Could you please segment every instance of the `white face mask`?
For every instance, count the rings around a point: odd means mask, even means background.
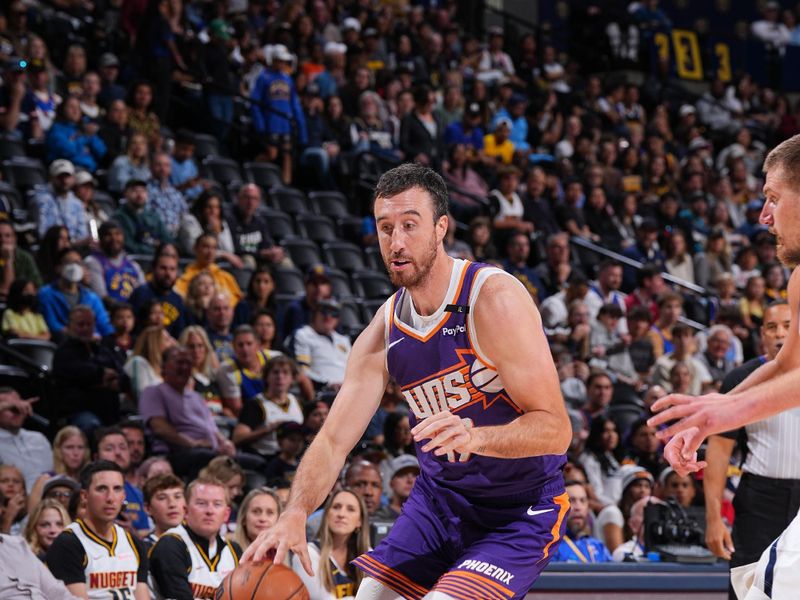
[[[84,273],[83,266],[79,263],[70,263],[65,266],[62,270],[62,276],[68,281],[72,283],[77,283],[81,281],[84,277]]]

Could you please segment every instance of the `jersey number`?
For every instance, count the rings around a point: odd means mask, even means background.
[[[132,600],[131,592],[129,588],[123,588],[115,590],[109,590],[110,594],[111,594],[112,600]]]

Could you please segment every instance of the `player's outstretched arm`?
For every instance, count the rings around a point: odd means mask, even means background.
[[[305,526],[308,515],[319,507],[335,483],[347,455],[361,437],[379,404],[388,381],[385,362],[384,317],[382,308],[353,346],[346,369],[344,382],[332,405],[330,414],[301,461],[294,479],[287,506],[275,526],[259,535],[242,556],[242,562],[263,560],[270,550],[275,550],[274,562],[281,563],[290,549],[298,556],[306,571],[313,576],[305,535]]]
[[[511,278],[495,275],[486,280],[474,308],[476,333],[484,359],[496,368],[511,399],[524,413],[510,423],[499,426],[471,427],[456,416],[446,411],[427,418],[417,425],[412,432],[416,440],[432,438],[422,449],[440,455],[453,451],[463,454],[471,453],[500,458],[517,458],[565,453],[570,444],[572,432],[560,388],[558,377],[544,332],[540,316],[527,291]]]

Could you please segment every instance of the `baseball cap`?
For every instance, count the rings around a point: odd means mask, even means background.
[[[689,143],[688,148],[690,152],[703,149],[707,149],[711,148],[711,143],[702,136],[699,136],[692,139]]]
[[[502,125],[506,125],[509,129],[511,129],[513,125],[512,120],[506,117],[501,117],[495,122],[494,126],[494,130],[496,130],[502,126]]]
[[[94,177],[87,171],[83,170],[79,170],[75,175],[75,185],[78,186],[90,183],[94,186],[96,183]]]
[[[403,470],[414,469],[419,473],[420,469],[418,460],[415,456],[408,454],[402,454],[390,460],[389,464],[390,478],[393,478],[399,475]]]
[[[330,272],[327,266],[322,264],[318,264],[311,267],[306,274],[305,279],[306,283],[314,282],[315,283],[323,282],[330,283]]]
[[[376,29],[372,27],[371,27],[364,29],[363,36],[364,38],[373,37],[378,37],[378,33]]]
[[[281,44],[275,44],[273,48],[271,57],[273,61],[277,60],[285,62],[292,62],[294,57],[285,45]]]
[[[49,169],[49,175],[52,177],[57,177],[64,174],[75,175],[75,168],[72,162],[66,159],[57,159],[50,164]]]
[[[54,488],[59,487],[68,487],[73,492],[80,489],[80,485],[74,480],[66,476],[56,476],[50,479],[45,485],[42,492],[42,497],[46,497],[49,492]]]
[[[136,187],[146,187],[147,183],[143,180],[134,178],[128,180],[125,185],[123,189],[127,191],[129,188]]]
[[[98,62],[100,67],[119,66],[119,60],[113,53],[107,52],[102,54]]]
[[[680,107],[679,112],[680,117],[684,117],[690,114],[696,114],[696,109],[693,105],[685,104]]]
[[[223,40],[230,40],[230,35],[227,24],[224,20],[220,19],[213,19],[209,25],[209,29],[210,33]]]
[[[303,427],[299,423],[292,421],[288,421],[280,424],[277,429],[277,438],[280,439],[284,438],[294,433],[298,434],[302,436],[304,433]]]
[[[471,102],[467,107],[466,114],[472,116],[480,116],[481,112],[480,104],[477,102]]]
[[[346,17],[343,22],[341,27],[342,31],[353,30],[360,33],[361,29],[361,24],[359,20],[353,17]]]
[[[503,36],[504,34],[503,28],[499,26],[492,26],[487,29],[487,31],[489,36]]]
[[[528,102],[525,95],[518,92],[512,94],[509,100],[509,105],[514,105]]]
[[[325,44],[324,49],[324,55],[341,54],[347,54],[347,45],[333,41],[330,41]]]
[[[341,309],[341,305],[336,298],[332,297],[331,298],[323,299],[318,302],[315,310],[321,312],[337,312]]]
[[[640,480],[646,480],[650,482],[651,488],[654,483],[654,479],[651,473],[639,465],[625,465],[620,468],[620,472],[622,483],[623,494],[627,488],[634,483]]]

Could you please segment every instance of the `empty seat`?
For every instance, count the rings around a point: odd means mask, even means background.
[[[347,242],[337,241],[339,242],[329,242],[322,245],[323,252],[325,257],[325,262],[330,265],[348,272],[360,270],[365,268],[364,258],[361,250],[357,245]]]
[[[211,156],[219,156],[220,154],[219,142],[213,135],[198,133],[194,133],[195,148],[194,153],[195,157],[201,160]]]
[[[354,272],[351,277],[356,294],[365,299],[384,299],[394,293],[394,288],[386,275],[379,272],[365,270]]]
[[[350,280],[344,272],[338,269],[328,267],[328,276],[331,283],[333,296],[340,299],[348,299],[354,296],[350,283]]]
[[[287,187],[275,187],[270,189],[268,194],[273,208],[292,215],[296,215],[311,212],[308,200],[304,193],[299,189]]]
[[[57,346],[55,343],[43,340],[19,339],[10,339],[7,344],[19,353],[24,355],[39,367],[42,371],[50,371],[52,368],[53,357]]]
[[[347,207],[347,199],[341,192],[331,191],[311,191],[308,196],[314,211],[319,215],[331,217],[338,217],[351,216]]]
[[[269,190],[273,188],[282,186],[281,169],[276,165],[272,163],[258,162],[246,162],[244,166],[245,177],[248,182],[256,184],[264,190]]]
[[[224,158],[217,156],[213,156],[204,159],[202,163],[206,176],[221,184],[224,189],[228,189],[232,184],[237,185],[241,185],[243,181],[242,175],[237,162],[231,159]]]
[[[25,143],[21,140],[5,135],[0,135],[0,159],[8,159],[16,157],[22,157],[26,156]]]
[[[105,212],[110,218],[117,209],[117,203],[113,196],[101,190],[95,190],[94,192],[93,199],[98,208]]]
[[[386,300],[380,299],[373,300],[367,300],[363,301],[361,307],[362,307],[363,319],[365,323],[369,323],[373,319],[379,309],[380,310],[383,306]]]
[[[3,174],[5,179],[12,185],[23,191],[27,191],[39,185],[47,185],[47,177],[45,169],[40,160],[24,157],[15,157],[7,160],[3,161]]]
[[[289,267],[277,267],[274,271],[275,278],[276,294],[296,296],[305,293],[305,287],[303,274],[297,268]]]
[[[299,214],[296,219],[299,235],[320,244],[337,240],[336,229],[334,224],[328,217],[310,214]]]
[[[341,303],[339,323],[339,328],[347,335],[353,336],[359,334],[365,327],[358,304],[354,302],[345,301]]]
[[[230,269],[230,273],[233,275],[242,291],[246,291],[247,290],[253,273],[252,269],[242,268],[244,269]]]
[[[279,242],[286,238],[295,236],[296,232],[291,217],[279,211],[269,210],[264,213],[265,218],[270,236],[275,240]]]
[[[312,241],[300,238],[285,238],[281,243],[287,253],[298,268],[305,272],[312,266],[322,262],[320,256],[318,248]]]
[[[2,217],[19,222],[25,222],[28,218],[28,214],[21,197],[18,191],[12,185],[0,180],[0,213],[8,213]]]
[[[369,246],[364,249],[365,260],[366,259],[367,266],[374,271],[377,271],[385,273],[386,269],[379,246]]]

